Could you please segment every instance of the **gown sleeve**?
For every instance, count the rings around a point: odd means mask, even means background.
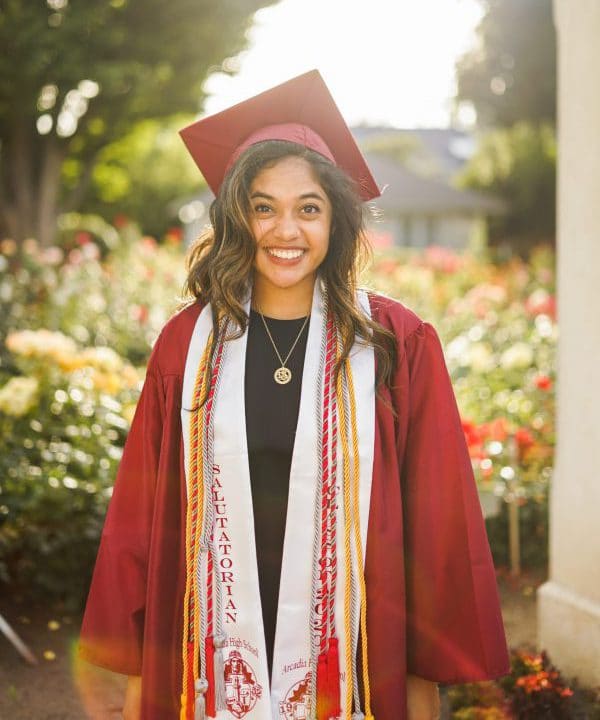
[[[126,675],[140,675],[142,663],[142,643],[145,607],[147,562],[164,415],[164,399],[161,380],[155,361],[157,341],[150,359],[145,380],[123,451],[105,521],[91,585],[86,605],[79,641],[79,656],[89,662]]]
[[[461,683],[495,678],[509,673],[509,660],[500,607],[495,573],[472,467],[455,397],[439,337],[431,323],[422,322],[405,340],[405,360],[408,364],[408,431],[402,473],[404,505],[407,631],[407,672],[439,683]]]

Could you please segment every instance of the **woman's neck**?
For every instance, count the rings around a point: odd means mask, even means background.
[[[260,283],[255,281],[252,294],[251,307],[266,316],[276,319],[294,319],[307,316],[311,313],[314,282],[288,288],[281,288],[271,285],[267,287]]]

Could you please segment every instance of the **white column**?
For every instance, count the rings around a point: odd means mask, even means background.
[[[586,684],[600,684],[600,83],[600,0],[554,0],[554,13],[558,36],[558,212],[557,275],[559,332],[557,398],[557,449],[550,510],[550,579],[538,590],[538,644],[567,676],[576,676]]]

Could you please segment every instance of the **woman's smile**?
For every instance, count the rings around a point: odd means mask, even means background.
[[[301,257],[305,254],[306,250],[301,248],[291,248],[265,247],[264,249],[273,261],[277,263],[289,264],[293,264],[299,261]]]

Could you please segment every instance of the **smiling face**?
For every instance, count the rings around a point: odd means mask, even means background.
[[[254,294],[257,304],[265,314],[272,314],[277,307],[282,315],[309,311],[317,270],[328,252],[332,212],[331,204],[308,162],[301,157],[288,156],[259,172],[250,185],[250,225],[256,244]]]

